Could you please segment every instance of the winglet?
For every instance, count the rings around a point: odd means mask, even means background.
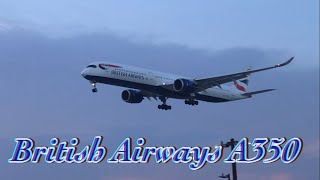
[[[294,57],[291,57],[289,60],[281,64],[277,64],[276,67],[280,67],[285,66],[289,64],[293,61]]]

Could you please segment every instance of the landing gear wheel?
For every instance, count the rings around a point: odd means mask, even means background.
[[[189,105],[189,101],[187,100],[185,100],[185,104]]]
[[[198,101],[194,100],[190,99],[192,100],[185,100],[185,104],[195,106],[193,105],[197,105],[200,103]]]
[[[99,89],[95,88],[93,89],[92,90],[93,94],[94,93],[98,92],[98,90]]]
[[[166,99],[166,97],[160,97],[159,99],[161,100],[163,104],[159,105],[158,104],[158,109],[165,110],[170,110],[173,108],[171,106],[166,104],[167,97]]]
[[[161,105],[160,106],[159,104],[158,109],[165,110],[171,110],[172,108],[173,107],[163,104]]]

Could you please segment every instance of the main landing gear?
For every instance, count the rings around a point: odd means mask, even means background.
[[[159,99],[161,100],[163,104],[162,105],[158,105],[158,109],[165,110],[170,110],[173,108],[171,106],[166,104],[167,98],[165,97],[160,97]]]
[[[91,84],[93,88],[92,89],[93,94],[94,93],[98,92],[98,90],[96,86],[96,82],[91,82]]]
[[[185,100],[185,104],[195,106],[193,105],[197,105],[200,103],[198,101],[191,99],[187,100]]]

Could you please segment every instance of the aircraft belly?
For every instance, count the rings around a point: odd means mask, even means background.
[[[227,90],[219,88],[211,88],[204,91],[197,93],[197,99],[200,100],[208,102],[216,102],[216,103],[220,102],[224,102],[236,100],[235,97],[235,95],[231,92]]]
[[[200,94],[196,94],[196,99],[199,100],[207,102],[211,102],[215,103],[226,102],[230,101],[230,100],[218,97],[211,96]]]

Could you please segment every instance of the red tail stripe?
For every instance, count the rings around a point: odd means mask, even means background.
[[[245,87],[244,87],[240,85],[236,82],[234,82],[234,84],[238,90],[245,92],[246,91]]]

